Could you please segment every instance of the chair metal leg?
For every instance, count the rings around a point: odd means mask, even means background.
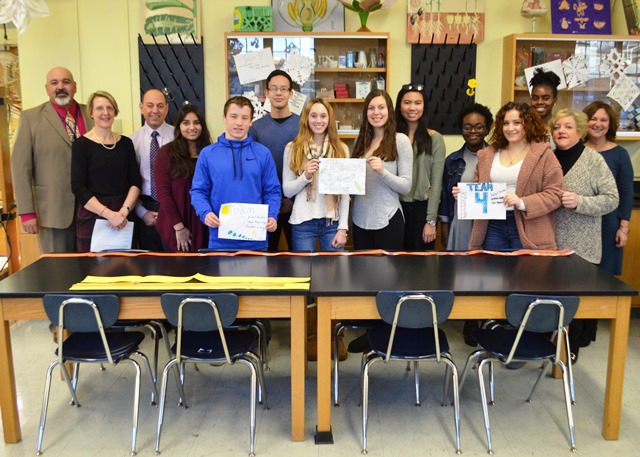
[[[494,366],[493,362],[490,358],[489,361],[489,376],[490,398],[490,405],[495,405],[494,390]]]
[[[161,435],[164,416],[164,412],[166,399],[167,383],[168,373],[173,365],[177,365],[177,361],[174,357],[166,364],[163,370],[162,381],[160,396],[156,434],[155,455],[160,455],[160,441]],[[180,383],[178,383],[179,392],[182,387]],[[182,398],[184,398],[184,394],[182,392]]]
[[[568,369],[569,383],[570,387],[571,399],[572,404],[576,404],[575,386],[574,381],[572,364],[571,357],[570,345],[569,340],[569,336],[566,328],[563,328],[564,342],[565,352],[567,361],[566,365]]]
[[[549,360],[545,360],[541,368],[540,373],[537,378],[527,399],[526,400],[527,402],[531,402],[532,400],[533,395],[541,379],[543,379],[547,372],[550,365],[551,365]]]
[[[41,455],[42,445],[44,432],[47,413],[50,390],[52,372],[55,367],[59,362],[58,360],[54,360],[47,370],[47,373],[45,381],[45,386],[42,405],[40,422],[37,442],[36,455]]]
[[[575,452],[577,451],[575,439],[575,428],[573,420],[572,410],[572,406],[570,390],[570,383],[568,370],[562,361],[558,361],[558,365],[560,365],[562,371],[563,379],[563,384],[565,401],[567,417],[570,438],[571,444],[571,451]]]
[[[449,378],[450,374],[450,368],[448,364],[446,364],[445,368],[445,372],[443,386],[443,396],[442,405],[443,407],[447,405],[448,399]],[[448,353],[445,355],[450,359],[452,359],[450,354]]]
[[[254,360],[241,358],[236,361],[247,365],[251,371],[251,389],[250,402],[251,400],[250,409],[250,450],[249,457],[255,457],[255,438],[256,420],[257,398],[257,369]]]
[[[456,454],[462,454],[461,447],[460,424],[459,397],[458,380],[458,372],[455,363],[447,357],[445,356],[440,359],[446,364],[445,384],[448,378],[447,373],[451,369],[452,379],[453,400],[454,412],[454,418],[456,434]]]
[[[261,362],[263,363],[264,371],[271,371],[268,363],[268,347],[266,335],[266,329],[264,325],[260,320],[256,320],[254,326],[258,332],[259,342],[259,350]]]
[[[414,375],[415,395],[416,397],[415,406],[419,406],[421,405],[420,400],[420,392],[419,371],[419,363],[415,360],[413,364],[414,366]]]
[[[341,331],[346,328],[339,322],[334,326],[333,353],[334,354],[333,361],[333,374],[334,402],[334,406],[339,406],[339,357],[337,356],[339,352],[339,340],[338,336]]]
[[[361,454],[367,454],[367,439],[368,417],[368,400],[369,378],[369,370],[372,364],[382,359],[376,356],[371,357],[371,352],[367,356],[363,355],[363,362],[361,372],[361,393],[362,415],[362,447]]]
[[[491,368],[491,362],[489,359],[485,359],[480,362],[477,370],[478,376],[478,381],[481,397],[481,401],[483,410],[483,414],[487,439],[488,453],[493,455],[493,450],[492,446],[490,426],[487,401],[486,394],[483,371],[485,365],[489,364]]]
[[[74,379],[72,380],[67,370],[66,363],[60,364],[60,369],[62,373],[72,398],[69,405],[79,407],[81,406],[77,397],[76,389],[77,381],[77,376],[79,372],[78,363],[74,364]]]
[[[133,352],[144,360],[146,370],[149,374],[150,381],[151,381],[153,405],[155,406],[157,404],[155,400],[158,396],[157,386],[155,372],[152,370],[150,362],[147,356],[143,353],[139,351]]]
[[[254,362],[256,369],[258,380],[258,403],[263,404],[263,408],[267,410],[270,409],[268,403],[267,395],[266,382],[262,360],[253,353],[249,353],[245,356],[248,356]]]
[[[484,351],[480,350],[476,350],[469,355],[466,362],[461,375],[458,388],[460,392],[462,391],[468,372],[474,366],[480,355]]]
[[[133,359],[129,358],[122,360],[132,364],[136,371],[135,383],[132,422],[133,420],[132,429],[131,454],[133,456],[137,455],[136,454],[136,447],[137,435],[139,412],[140,395],[141,373],[141,369],[139,364]],[[148,366],[149,366],[148,358],[144,357]]]

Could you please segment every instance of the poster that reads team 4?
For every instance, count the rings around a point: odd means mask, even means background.
[[[457,198],[457,210],[458,218],[462,220],[472,220],[481,219],[502,220],[506,220],[506,208],[504,203],[504,199],[506,192],[506,183],[461,183],[458,184],[460,191]]]

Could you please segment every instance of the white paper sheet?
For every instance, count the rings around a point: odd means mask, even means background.
[[[267,236],[266,227],[268,216],[268,205],[262,204],[230,203],[226,203],[221,206],[219,217],[220,221],[220,225],[218,229],[218,237],[222,239],[229,239],[253,241],[265,241]]]
[[[318,175],[318,194],[334,194],[338,195],[342,194],[361,195],[365,195],[366,167],[366,159],[347,159],[321,158]]]
[[[527,82],[527,86],[530,93],[532,89],[530,85],[530,81],[534,75],[536,69],[541,68],[545,71],[551,71],[557,75],[560,79],[560,83],[558,87],[559,90],[567,87],[563,70],[561,58],[556,60],[547,62],[542,64],[535,66],[527,68],[524,71]]]
[[[506,220],[506,208],[503,200],[506,193],[506,183],[461,183],[457,184],[460,189],[457,200],[457,206],[458,218],[462,220],[472,220],[481,219],[502,220]]]
[[[240,84],[245,85],[253,82],[265,80],[268,76],[275,68],[271,48],[266,48],[263,50],[255,51],[248,53],[233,56],[238,74]]]
[[[126,227],[121,230],[117,230],[109,227],[107,219],[97,219],[95,222],[94,229],[92,234],[90,252],[99,252],[107,250],[129,250],[132,246],[134,223],[128,220]]]

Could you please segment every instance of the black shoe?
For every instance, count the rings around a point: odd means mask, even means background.
[[[572,350],[570,353],[571,364],[574,365],[576,365],[578,360],[579,348],[580,347],[573,349]]]
[[[477,320],[465,320],[463,328],[463,333],[465,344],[472,347],[476,347],[478,345],[474,337],[473,339],[473,332],[480,328]]]
[[[371,346],[370,346],[367,333],[364,334],[351,341],[348,346],[347,350],[351,353],[362,353],[367,352],[371,350]]]

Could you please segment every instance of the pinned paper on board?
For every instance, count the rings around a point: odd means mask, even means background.
[[[613,87],[607,95],[607,97],[619,103],[624,111],[629,110],[638,96],[640,95],[640,90],[637,85],[632,82],[624,73],[615,83]]]
[[[568,88],[571,89],[592,79],[591,74],[587,67],[587,61],[582,57],[574,55],[562,62],[562,67],[565,77],[566,83]]]
[[[301,86],[305,84],[309,79],[314,66],[314,60],[297,53],[291,53],[284,62],[281,68],[284,71],[289,74],[293,81],[294,81]]]
[[[365,195],[366,163],[365,159],[321,158],[320,162],[318,176],[318,194],[342,195],[344,194],[357,195]]]
[[[220,223],[218,230],[218,237],[222,239],[228,239],[252,241],[265,241],[267,236],[266,227],[268,216],[268,205],[264,204],[230,203],[226,203],[221,206],[219,215]]]
[[[233,57],[237,71],[240,84],[243,85],[267,79],[268,75],[275,69],[275,65],[271,48],[264,49],[242,54],[234,55]]]
[[[462,220],[472,220],[481,219],[502,220],[506,220],[506,208],[504,203],[504,199],[506,192],[506,183],[461,183],[457,184],[460,189],[457,199],[457,210],[458,218]]]

